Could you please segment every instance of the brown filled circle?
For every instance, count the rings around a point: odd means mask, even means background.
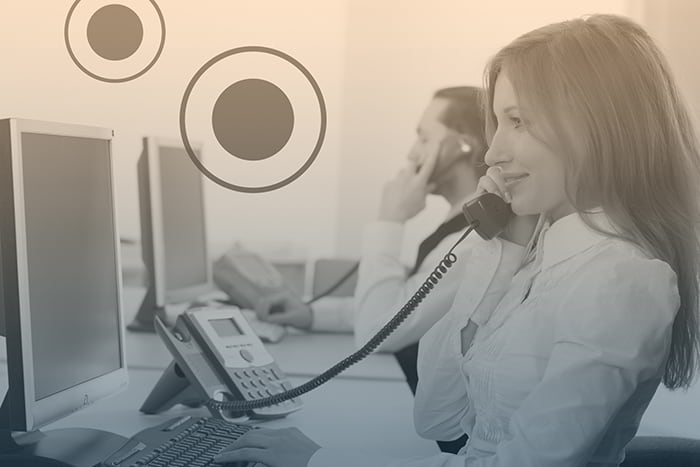
[[[266,159],[275,155],[286,145],[290,138],[294,127],[294,112],[290,100],[280,88],[266,80],[258,79],[245,79],[230,85],[217,99],[212,114],[213,131],[219,143],[229,153],[238,158],[249,161],[257,161]]]
[[[119,61],[128,58],[134,54],[142,44],[144,33],[142,22],[136,13],[125,5],[111,4],[101,8],[94,13],[88,22],[87,33],[88,42],[93,51],[102,58],[112,61]]]

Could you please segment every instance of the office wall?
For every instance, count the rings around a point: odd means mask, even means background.
[[[244,45],[263,45],[281,49],[301,61],[315,77],[323,91],[328,111],[328,132],[318,160],[301,179],[273,193],[241,194],[208,182],[206,188],[212,254],[217,254],[234,240],[278,254],[333,254],[352,257],[359,252],[361,226],[375,216],[381,185],[400,167],[413,138],[416,121],[435,88],[464,84],[480,84],[484,64],[495,51],[517,35],[546,23],[594,12],[626,14],[645,23],[660,40],[697,115],[700,108],[700,91],[694,78],[700,71],[693,55],[693,41],[686,40],[693,31],[698,8],[692,1],[658,2],[648,0],[578,1],[534,0],[529,2],[442,0],[431,1],[307,0],[292,2],[281,0],[227,2],[206,0],[195,3],[182,0],[158,1],[166,19],[167,39],[163,54],[153,69],[137,80],[120,84],[106,84],[87,77],[70,60],[63,41],[64,18],[73,0],[5,2],[0,17],[0,51],[3,71],[0,77],[0,116],[16,116],[114,127],[121,235],[138,238],[139,229],[135,166],[144,134],[179,138],[178,115],[180,100],[190,78],[203,63],[224,50]],[[405,244],[414,246],[447,212],[443,201],[430,198],[426,211],[410,223]],[[204,141],[206,151],[218,148],[215,141]],[[407,247],[407,259],[415,252]],[[211,115],[201,114],[202,122]]]
[[[283,0],[245,0],[233,2],[214,0],[187,1],[179,0],[158,1],[166,22],[166,41],[163,53],[156,65],[142,77],[126,83],[108,84],[88,77],[73,64],[66,50],[63,37],[64,20],[74,0],[33,0],[18,2],[3,2],[0,14],[0,117],[11,116],[104,126],[115,129],[114,149],[117,165],[117,185],[119,197],[119,218],[122,236],[137,238],[139,234],[136,164],[144,134],[179,139],[178,115],[180,102],[187,84],[199,67],[212,57],[231,48],[249,45],[262,45],[282,50],[300,61],[312,74],[322,89],[328,110],[328,127],[324,145],[315,164],[297,181],[272,193],[252,194],[237,193],[206,182],[210,240],[214,255],[237,238],[250,246],[281,250],[291,246],[303,250],[330,251],[334,241],[337,210],[336,197],[339,162],[342,93],[345,41],[345,1],[309,0],[290,2]],[[204,139],[204,153],[217,149],[216,141]],[[211,114],[190,115],[193,120],[211,121]],[[103,3],[149,3],[141,0]]]
[[[636,12],[632,2],[622,0],[610,1],[578,1],[536,0],[521,2],[507,0],[477,1],[449,0],[386,2],[367,0],[352,0],[348,14],[348,47],[344,99],[339,210],[342,214],[338,226],[338,250],[345,253],[358,252],[362,225],[376,216],[377,202],[382,185],[401,165],[412,142],[418,118],[434,90],[442,87],[458,85],[481,85],[483,68],[489,57],[518,35],[545,24],[591,13],[631,14]],[[425,212],[409,223],[405,243],[406,259],[412,257],[419,240],[445,217],[448,207],[439,199],[431,199]]]

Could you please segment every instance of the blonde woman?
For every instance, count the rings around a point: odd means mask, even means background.
[[[418,367],[419,379],[414,419],[419,434],[430,439],[453,439],[466,432],[470,440],[458,455],[442,454],[420,459],[394,459],[362,454],[359,446],[345,453],[320,447],[296,430],[261,430],[245,435],[220,457],[222,461],[255,460],[271,467],[310,466],[494,467],[617,466],[624,458],[625,445],[634,437],[644,411],[661,381],[672,390],[692,383],[698,360],[698,286],[700,198],[700,166],[695,135],[664,58],[644,30],[626,18],[598,15],[551,25],[524,34],[500,51],[486,67],[487,131],[491,144],[485,160],[490,167],[476,191],[496,193],[509,203],[515,215],[503,234],[466,259],[467,276],[450,312],[421,339]]]

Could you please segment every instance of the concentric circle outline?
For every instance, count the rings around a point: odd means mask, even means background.
[[[285,186],[297,179],[312,165],[321,149],[325,136],[327,124],[327,115],[325,103],[320,87],[309,71],[298,61],[289,55],[276,49],[262,46],[244,46],[231,49],[217,55],[204,64],[195,74],[188,84],[181,102],[179,119],[181,136],[186,152],[192,161],[207,178],[223,187],[235,191],[247,193],[260,193],[272,191]],[[259,187],[252,187],[233,184],[218,177],[206,168],[196,155],[191,145],[187,134],[186,119],[187,104],[194,87],[205,72],[218,62],[230,56],[248,52],[256,52],[269,54],[285,60],[296,68],[304,75],[311,85],[318,100],[320,113],[320,124],[319,135],[315,146],[306,162],[295,172],[287,178],[272,184]]]
[[[155,0],[147,0],[152,4],[158,15],[161,27],[161,39],[158,50],[150,63],[140,71],[132,75],[121,78],[108,78],[97,75],[89,70],[79,62],[70,44],[69,33],[69,29],[70,21],[74,11],[81,0],[76,0],[71,7],[67,15],[64,27],[64,39],[69,55],[76,66],[87,75],[97,80],[109,83],[120,83],[130,81],[143,75],[151,69],[158,60],[164,48],[166,35],[166,27],[164,17]]]

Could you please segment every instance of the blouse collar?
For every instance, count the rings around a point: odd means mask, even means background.
[[[542,231],[538,232],[541,236],[542,269],[545,269],[563,261],[593,246],[609,237],[589,227],[583,220],[580,214],[575,212],[559,219],[550,225],[548,221],[542,223]],[[588,215],[594,225],[606,231],[615,232],[612,223],[602,209],[597,209]]]

